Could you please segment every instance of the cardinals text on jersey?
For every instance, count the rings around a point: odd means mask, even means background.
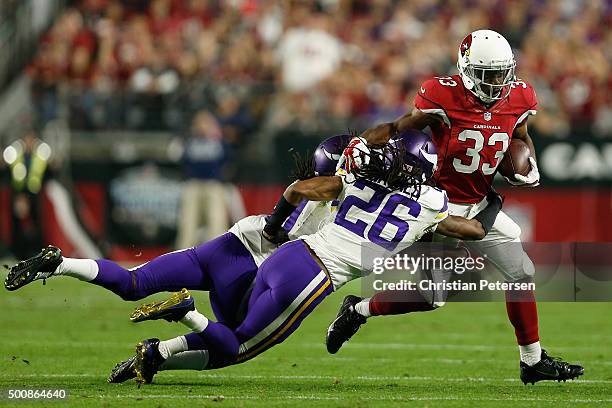
[[[415,107],[425,113],[440,115],[443,121],[432,127],[432,137],[438,152],[438,169],[434,177],[436,184],[447,192],[450,201],[456,203],[475,203],[480,201],[486,196],[491,184],[496,170],[510,142],[514,129],[530,115],[535,115],[537,108],[537,102],[534,90],[528,83],[520,80],[515,82],[509,96],[487,107],[462,85],[460,76],[436,77],[425,82],[421,87],[415,100]]]

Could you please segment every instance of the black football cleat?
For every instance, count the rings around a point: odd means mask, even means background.
[[[520,363],[520,379],[525,385],[528,383],[535,384],[535,382],[546,380],[561,381],[572,380],[584,374],[584,368],[579,365],[573,365],[561,360],[560,358],[552,357],[548,356],[545,350],[542,350],[541,356],[541,360],[533,366],[530,366],[523,362]]]
[[[344,298],[336,319],[331,324],[328,329],[326,337],[326,345],[329,353],[334,354],[341,348],[343,344],[351,338],[359,329],[362,324],[366,323],[367,319],[355,310],[355,305],[363,299],[353,295],[349,295]]]
[[[142,305],[133,311],[130,317],[131,322],[140,322],[148,320],[155,320],[164,319],[164,320],[177,322],[185,316],[187,312],[195,310],[195,301],[187,289],[183,289],[179,292],[175,292],[167,299],[163,301],[154,302]]]
[[[36,280],[43,279],[43,285],[46,279],[50,277],[63,260],[60,249],[53,246],[48,246],[40,251],[38,254],[26,260],[22,261],[11,267],[4,283],[6,290],[13,291],[22,287]]]
[[[136,375],[136,382],[140,385],[144,383],[147,384],[151,383],[155,374],[157,373],[160,366],[165,360],[159,352],[159,346],[160,340],[156,338],[144,340],[136,344],[136,357],[134,366]]]
[[[112,369],[111,373],[108,378],[108,383],[122,383],[126,381],[136,377],[135,365],[136,357],[137,356],[133,356],[128,359],[120,362]]]

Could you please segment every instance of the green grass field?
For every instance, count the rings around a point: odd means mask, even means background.
[[[136,341],[149,337],[171,337],[186,332],[181,325],[158,322],[130,323],[128,316],[137,303],[125,302],[102,289],[67,278],[53,278],[44,286],[36,282],[16,292],[0,291],[0,389],[3,395],[0,406],[12,405],[6,398],[7,389],[64,388],[70,393],[67,401],[11,403],[17,407],[50,405],[128,407],[235,406],[274,406],[301,405],[358,407],[411,405],[423,407],[526,406],[548,407],[571,406],[612,406],[612,308],[610,304],[540,303],[540,333],[543,344],[551,353],[585,365],[586,373],[582,380],[565,383],[541,383],[525,386],[518,380],[518,354],[512,329],[506,317],[503,303],[449,304],[436,312],[372,319],[352,341],[335,356],[327,355],[324,344],[324,333],[342,298],[352,287],[348,287],[328,298],[287,342],[245,364],[215,371],[188,372],[184,371],[162,372],[156,376],[154,384],[138,388],[134,382],[107,385],[106,377],[116,362],[131,355]],[[199,309],[210,315],[206,293],[196,293]]]

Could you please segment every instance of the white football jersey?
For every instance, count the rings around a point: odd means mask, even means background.
[[[329,271],[335,290],[349,281],[366,275],[371,272],[371,258],[375,256],[386,257],[411,245],[427,232],[435,230],[437,224],[448,216],[448,200],[444,191],[434,187],[423,185],[418,199],[411,198],[410,194],[391,190],[378,184],[364,180],[358,180],[351,184],[344,183],[344,199],[340,204],[333,222],[326,225],[316,233],[302,238],[317,255]],[[366,246],[369,264],[363,256],[363,251]]]
[[[317,202],[304,200],[285,222],[283,226],[288,232],[291,241],[301,236],[313,234],[325,225],[333,220],[334,211],[336,207],[331,201],[327,202]],[[266,223],[265,219],[267,215],[257,215],[243,218],[231,227],[229,231],[238,237],[252,255],[258,268],[264,260],[270,256],[277,246],[264,238],[263,239],[262,232]]]

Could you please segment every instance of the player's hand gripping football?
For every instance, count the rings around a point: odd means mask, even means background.
[[[361,167],[369,163],[369,158],[370,150],[367,146],[366,140],[360,137],[353,137],[350,141],[348,145],[344,150],[337,164],[336,170],[342,170],[348,174]]]
[[[540,175],[535,159],[533,157],[529,157],[529,162],[531,166],[531,171],[525,176],[518,174],[514,175],[515,180],[513,180],[506,178],[507,182],[514,186],[518,186],[535,187],[539,185]]]

